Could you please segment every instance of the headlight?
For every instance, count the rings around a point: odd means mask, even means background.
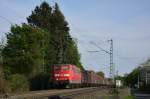
[[[68,74],[64,74],[64,76],[71,76]]]
[[[61,76],[59,74],[55,74],[54,76]]]

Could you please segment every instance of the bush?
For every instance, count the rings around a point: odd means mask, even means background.
[[[14,74],[10,76],[9,79],[9,84],[12,92],[19,92],[28,91],[29,89],[29,85],[28,81],[24,75],[16,74]]]

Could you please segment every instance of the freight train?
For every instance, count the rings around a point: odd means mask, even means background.
[[[93,71],[89,71],[81,69],[74,65],[70,64],[62,64],[58,65],[52,66],[53,67],[52,70],[52,76],[53,86],[58,87],[72,88],[79,87],[88,87],[105,86],[110,86],[112,85],[112,81],[98,75]]]

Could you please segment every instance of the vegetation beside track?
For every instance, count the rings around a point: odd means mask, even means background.
[[[134,99],[134,97],[132,96],[126,96],[122,99]]]
[[[27,17],[27,22],[29,23],[22,23],[22,25],[12,25],[10,31],[11,32],[6,33],[6,43],[1,42],[0,47],[0,87],[0,93],[14,92],[18,91],[35,90],[39,90],[46,89],[50,86],[49,82],[51,79],[46,80],[48,76],[50,79],[51,71],[51,67],[55,64],[64,64],[68,63],[73,64],[83,69],[83,67],[80,61],[80,56],[75,39],[70,36],[69,30],[70,30],[67,22],[57,3],[56,2],[55,6],[50,6],[46,1],[42,2],[40,6],[36,6],[34,10],[33,9],[32,14]],[[35,85],[35,82],[39,83]],[[24,83],[21,82],[26,82]]]

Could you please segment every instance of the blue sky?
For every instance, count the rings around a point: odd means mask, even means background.
[[[54,6],[54,2],[58,2],[58,3],[68,22],[71,30],[70,31],[71,35],[78,40],[79,51],[81,54],[81,60],[83,64],[86,69],[92,69],[98,71],[100,70],[105,72],[108,77],[109,71],[109,55],[101,51],[97,53],[89,53],[88,50],[100,50],[89,42],[91,41],[102,47],[107,50],[109,50],[109,43],[106,41],[112,38],[114,41],[114,62],[116,67],[119,71],[119,74],[122,74],[130,72],[141,63],[145,61],[150,55],[150,43],[149,45],[150,39],[150,0],[44,0]],[[26,22],[26,17],[30,15],[32,10],[34,9],[36,5],[40,5],[43,0],[1,0],[0,3],[0,37],[1,39],[5,37],[5,33],[9,31],[10,27],[10,23],[6,20],[10,20],[12,24],[21,24],[22,22]]]

